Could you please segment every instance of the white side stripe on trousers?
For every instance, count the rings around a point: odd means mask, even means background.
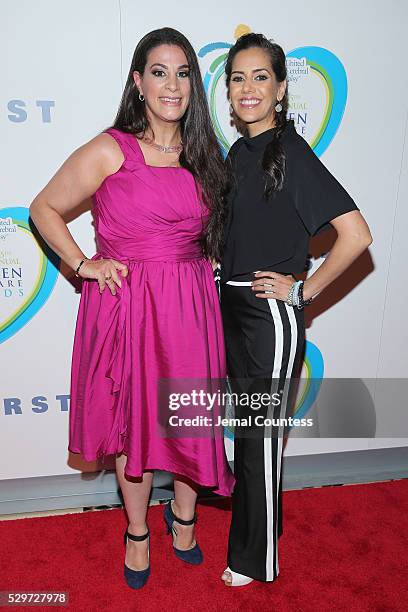
[[[282,399],[280,414],[280,419],[284,418],[287,409],[288,395],[290,387],[290,382],[293,372],[293,367],[296,354],[298,335],[297,322],[295,317],[293,308],[285,303],[285,307],[289,318],[291,330],[291,343],[290,352],[284,390],[284,395]],[[277,501],[278,499],[278,494],[280,486],[281,474],[282,447],[283,445],[283,432],[279,431],[278,439],[277,472]],[[277,571],[279,574],[279,567],[278,554],[276,554],[276,563]],[[276,543],[278,540],[278,524],[276,521],[276,534],[275,532]]]
[[[264,465],[267,515],[267,544],[266,567],[266,581],[274,580],[274,554],[276,550],[276,570],[279,574],[277,535],[277,519],[275,533],[273,526],[274,519],[273,512],[274,493],[275,493],[276,506],[278,510],[278,501],[281,470],[281,455],[283,440],[283,428],[279,424],[277,446],[276,476],[275,480],[276,486],[274,492],[273,487],[272,472],[273,468],[272,437],[265,432],[264,445]],[[272,387],[277,385],[281,376],[284,342],[284,333],[282,319],[276,299],[267,299],[275,327],[275,351],[271,385],[271,393],[276,392]],[[280,420],[284,417],[288,395],[289,384],[296,352],[297,340],[297,324],[292,307],[285,305],[290,323],[290,351],[285,383],[280,406]],[[272,414],[267,416],[273,417],[272,406],[268,407]]]

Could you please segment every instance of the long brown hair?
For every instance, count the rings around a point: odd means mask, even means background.
[[[145,104],[139,98],[139,92],[132,77],[135,70],[143,74],[146,66],[148,54],[155,47],[166,44],[179,46],[185,53],[189,67],[189,76],[191,83],[191,95],[189,105],[181,121],[181,133],[183,148],[179,158],[180,165],[189,170],[193,175],[201,188],[205,203],[211,212],[209,222],[202,241],[205,254],[219,260],[221,247],[223,222],[225,218],[224,194],[226,190],[226,180],[222,154],[211,121],[197,57],[191,44],[183,34],[174,29],[166,27],[149,32],[141,39],[134,52],[128,76],[113,127],[129,133],[139,134],[144,132],[148,126]]]

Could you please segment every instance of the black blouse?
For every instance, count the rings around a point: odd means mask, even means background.
[[[228,155],[232,163],[233,179],[229,202],[229,215],[225,230],[225,243],[221,269],[221,283],[231,279],[250,280],[253,272],[260,270],[271,270],[285,274],[302,274],[305,269],[310,236],[314,235],[325,228],[330,221],[340,215],[353,210],[359,210],[354,201],[318,158],[303,137],[296,132],[293,121],[289,121],[280,137],[286,158],[284,183],[282,190],[273,194],[267,200],[263,195],[265,181],[262,160],[264,149],[273,136],[274,127],[254,137],[242,137],[233,144]]]

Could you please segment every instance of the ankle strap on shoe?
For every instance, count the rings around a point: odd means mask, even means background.
[[[182,525],[190,525],[194,524],[197,520],[197,514],[195,513],[192,519],[186,520],[178,518],[172,510],[171,499],[168,503],[169,508],[172,519]]]
[[[143,535],[138,536],[136,535],[130,534],[127,529],[126,531],[126,535],[130,540],[135,541],[142,541],[148,538],[150,533],[149,530]]]

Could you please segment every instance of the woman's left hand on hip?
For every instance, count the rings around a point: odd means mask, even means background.
[[[285,275],[272,271],[259,271],[255,273],[255,279],[252,283],[252,291],[254,291],[256,297],[267,299],[277,299],[286,301],[288,297],[289,289],[296,280],[292,275]]]

